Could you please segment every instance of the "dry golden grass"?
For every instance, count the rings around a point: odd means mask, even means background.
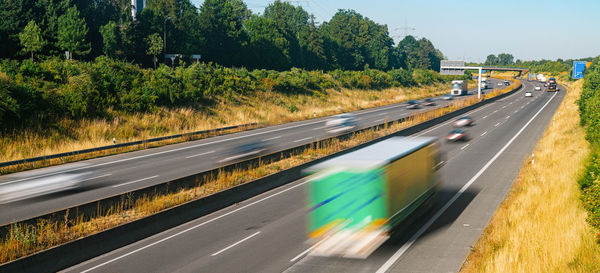
[[[78,217],[74,220],[69,220],[53,222],[42,220],[38,221],[37,225],[29,225],[18,223],[11,225],[9,234],[0,240],[0,264],[80,238],[153,214],[165,209],[196,199],[204,197],[230,188],[301,164],[360,144],[398,131],[478,102],[477,98],[471,97],[464,99],[456,100],[449,106],[417,114],[400,123],[396,122],[377,130],[369,130],[358,133],[345,141],[333,140],[318,147],[306,150],[299,154],[274,162],[264,163],[255,168],[238,170],[220,173],[215,177],[208,178],[198,186],[190,189],[186,189],[176,193],[143,197],[136,200],[126,200],[122,203],[97,216],[90,218]],[[506,88],[487,94],[488,98],[507,92],[519,86],[521,84],[514,84]]]
[[[109,110],[109,116],[114,117],[105,119],[62,120],[50,129],[41,132],[33,130],[20,131],[0,136],[0,162],[65,152],[113,144],[112,139],[116,138],[118,143],[140,140],[162,136],[255,122],[265,125],[277,124],[321,116],[391,104],[411,99],[422,98],[440,95],[448,90],[447,86],[439,84],[430,86],[414,88],[392,88],[384,90],[326,90],[326,96],[320,97],[307,94],[287,95],[275,92],[257,92],[249,96],[236,97],[238,104],[222,103],[203,109],[192,109],[188,108],[172,109],[163,108],[153,113],[125,115]]]
[[[592,229],[586,222],[586,213],[580,201],[580,192],[577,181],[585,166],[585,162],[590,152],[584,131],[579,125],[579,115],[576,100],[580,97],[582,81],[578,81],[567,93],[566,97],[555,114],[555,124],[551,123],[534,149],[535,159],[534,164],[527,160],[508,196],[496,213],[461,270],[465,273],[480,272],[600,272],[600,246],[596,243]]]

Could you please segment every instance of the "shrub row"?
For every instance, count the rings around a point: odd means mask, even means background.
[[[325,97],[324,90],[332,88],[365,89],[380,89],[402,86],[426,85],[438,82],[447,82],[453,78],[427,70],[417,70],[411,71],[400,69],[385,72],[373,69],[366,69],[362,71],[345,71],[337,70],[326,73],[322,71],[308,71],[294,68],[288,71],[256,70],[252,71],[242,68],[229,68],[209,63],[199,63],[171,68],[164,65],[155,70],[142,68],[137,65],[112,59],[102,56],[91,62],[65,61],[57,59],[52,59],[41,62],[6,60],[0,62],[0,129],[12,129],[27,126],[49,124],[58,119],[66,118],[74,119],[107,115],[109,109],[130,113],[153,111],[157,106],[172,107],[184,106],[198,108],[204,107],[216,102],[235,102],[238,95],[250,95],[256,91],[270,91],[290,94],[307,93]]]
[[[586,72],[581,96],[578,102],[579,106],[582,126],[585,126],[587,140],[591,143],[592,149],[592,155],[588,164],[585,175],[579,181],[582,192],[582,199],[584,206],[588,211],[588,221],[591,225],[600,230],[600,66],[597,58]]]

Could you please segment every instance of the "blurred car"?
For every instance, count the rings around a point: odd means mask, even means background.
[[[409,100],[406,105],[406,109],[416,109],[420,108],[420,105],[418,101],[414,100]]]
[[[349,131],[353,129],[357,126],[357,120],[353,114],[345,113],[347,114],[343,114],[337,115],[330,119],[325,123],[325,127],[328,133],[338,133],[345,132]]]
[[[467,141],[468,139],[467,135],[465,130],[459,129],[453,129],[446,137],[446,141],[451,142],[463,141]]]
[[[532,97],[533,96],[531,91],[526,91],[525,93],[525,97]]]
[[[509,81],[505,79],[504,81],[504,85],[508,86],[509,84],[510,86],[510,81]]]
[[[453,100],[453,95],[449,94],[444,94],[446,95],[442,96],[442,99],[445,100]]]
[[[423,105],[426,106],[433,106],[435,105],[435,101],[431,98],[427,98],[423,100]]]
[[[546,81],[544,84],[544,87],[547,87],[548,85],[548,83]]]
[[[501,86],[504,84],[502,82],[497,82],[499,83],[496,85]]]
[[[264,155],[268,153],[269,143],[265,141],[253,141],[255,142],[246,143],[229,148],[226,152],[223,153],[224,158],[218,161],[220,163],[230,164],[244,159],[248,159]]]
[[[474,126],[474,122],[472,118],[468,116],[465,116],[461,117],[453,122],[453,126],[458,127]]]
[[[539,86],[535,86],[534,89],[536,91],[540,91],[543,89]]]
[[[15,183],[8,183],[0,185],[0,204],[9,203],[55,193],[79,189],[85,186],[84,182],[90,179],[89,176],[92,172],[86,172],[84,173],[67,173],[48,176],[49,177],[36,178]]]

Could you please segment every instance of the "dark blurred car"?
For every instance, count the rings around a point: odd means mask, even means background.
[[[328,133],[340,133],[349,131],[353,129],[357,126],[357,120],[353,114],[346,113],[344,114],[336,115],[330,119],[325,123],[325,127]]]
[[[453,129],[446,137],[446,141],[451,142],[463,141],[467,141],[468,139],[467,135],[465,130],[459,129]]]
[[[420,103],[415,100],[410,100],[407,102],[406,109],[416,109],[420,108]]]
[[[435,101],[431,98],[427,98],[423,100],[423,105],[426,106],[433,106],[435,105]]]
[[[268,153],[268,149],[270,146],[268,142],[264,141],[253,141],[255,142],[246,143],[233,147],[229,149],[223,154],[226,157],[218,161],[220,163],[230,164],[235,162],[260,156],[264,155]]]
[[[510,81],[509,81],[505,79],[504,81],[504,85],[509,86],[510,85]]]
[[[442,96],[442,99],[445,100],[453,100],[453,95],[449,94],[444,94],[446,95]]]
[[[474,122],[472,118],[468,116],[465,116],[461,117],[453,122],[453,126],[458,127],[474,126]]]

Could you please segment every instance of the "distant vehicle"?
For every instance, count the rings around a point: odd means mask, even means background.
[[[442,166],[441,155],[435,139],[422,137],[412,138],[394,137],[306,168],[303,173],[310,175],[307,187],[308,217],[308,238],[317,243],[310,249],[309,256],[329,256],[349,258],[366,258],[389,238],[390,234],[402,226],[419,209],[426,209],[439,190],[441,182],[436,171]]]
[[[546,81],[544,84],[544,87],[547,87],[548,85],[548,83]]]
[[[549,83],[547,88],[547,92],[556,92],[557,90],[557,85],[555,84]]]
[[[533,95],[531,91],[526,91],[525,93],[525,97],[532,97]]]
[[[505,85],[501,82],[498,82],[497,84],[498,86],[502,86]]]
[[[480,80],[480,88],[483,89],[487,89],[488,87],[488,81],[486,77],[482,77]]]
[[[79,189],[85,187],[84,182],[89,179],[91,172],[86,172],[84,173],[78,173],[74,174],[70,173],[60,174],[13,183],[0,184],[0,204],[9,203],[28,199],[50,194],[60,192]]]
[[[467,95],[468,91],[468,82],[465,80],[453,80],[452,82],[451,91],[451,95],[456,96]]]
[[[427,98],[423,100],[423,105],[426,106],[433,106],[435,105],[435,101],[431,98]]]
[[[535,86],[534,89],[536,91],[541,91],[541,87],[539,86]]]
[[[509,86],[510,85],[510,81],[509,81],[505,79],[504,81],[504,85]]]
[[[420,108],[420,105],[418,101],[414,100],[409,100],[406,105],[406,109],[416,109]]]
[[[445,94],[443,97],[442,95],[442,99],[445,100],[451,100],[453,99],[453,95],[451,94]]]
[[[357,121],[354,115],[349,113],[337,115],[330,119],[325,123],[325,127],[328,133],[340,133],[347,132],[353,129],[357,126]]]
[[[557,83],[556,78],[552,77],[550,77],[547,82],[549,83],[547,84],[555,84]]]
[[[268,154],[269,143],[264,141],[253,141],[255,142],[241,144],[230,148],[223,154],[225,157],[217,162],[224,164],[231,164],[245,159],[249,159],[260,156]]]
[[[474,126],[474,122],[472,118],[468,116],[465,116],[461,117],[453,122],[453,126],[458,127]]]
[[[449,142],[466,141],[468,140],[468,138],[465,130],[459,129],[454,129],[446,136],[446,140]]]

